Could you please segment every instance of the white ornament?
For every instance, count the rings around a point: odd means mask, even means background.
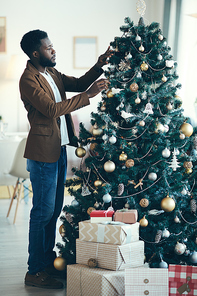
[[[102,137],[102,138],[105,142],[108,138],[108,135],[104,134]]]
[[[141,72],[138,72],[136,76],[137,78],[141,78],[142,76]]]
[[[162,41],[163,39],[163,35],[159,34],[158,38],[160,38],[158,39]]]
[[[90,195],[91,193],[89,190],[88,186],[84,184],[82,187],[82,190],[81,195],[84,196]]]
[[[71,203],[71,204],[73,207],[77,207],[79,204],[79,202],[78,201],[74,199]]]
[[[120,64],[119,65],[119,70],[122,71],[126,71],[130,69],[131,69],[130,64],[128,61],[121,60]]]
[[[187,192],[186,188],[182,188],[184,189],[181,191],[181,194],[186,195],[187,193]]]
[[[127,60],[131,59],[132,57],[131,53],[130,53],[124,58]]]
[[[148,174],[148,179],[152,181],[155,181],[157,178],[157,174],[153,172]]]
[[[164,124],[164,131],[167,132],[169,131],[169,126],[166,124]]]
[[[181,223],[180,219],[179,219],[177,215],[174,220],[176,224],[177,223]]]
[[[117,140],[115,136],[113,135],[109,138],[109,142],[112,144],[116,143]]]
[[[157,57],[158,60],[162,60],[163,58],[161,54],[160,53]]]
[[[170,167],[174,170],[172,171],[176,171],[177,168],[180,167],[179,162],[178,163],[177,158],[175,152],[175,148],[173,152],[172,151],[173,157],[170,163],[170,164],[169,168]]]
[[[172,60],[166,60],[166,66],[170,68],[172,68],[174,65],[174,61]]]
[[[164,229],[162,233],[162,237],[168,238],[170,236],[170,232],[166,229]]]
[[[141,41],[141,37],[137,34],[136,38],[134,39],[137,41]]]
[[[182,243],[177,242],[176,246],[175,244],[175,249],[174,250],[177,255],[182,255],[185,251],[186,249],[186,245]]]
[[[145,90],[141,95],[141,97],[143,100],[147,99],[147,92]]]
[[[162,152],[162,156],[165,158],[167,158],[171,155],[171,151],[166,147]]]
[[[130,117],[135,116],[132,114],[124,111],[124,110],[122,111],[121,112],[121,116],[125,119],[129,118]]]
[[[143,113],[152,114],[153,114],[153,109],[152,111],[153,105],[151,103],[147,103],[145,107],[145,111],[144,109]]]
[[[112,198],[110,194],[108,193],[104,195],[103,198],[104,203],[108,203],[111,202]]]

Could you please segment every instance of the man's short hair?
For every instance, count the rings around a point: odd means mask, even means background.
[[[25,53],[27,54],[29,58],[31,58],[31,54],[35,51],[39,50],[39,49],[41,45],[41,40],[48,37],[47,33],[43,31],[39,30],[34,30],[26,33],[22,38],[20,44],[21,47],[24,52]]]

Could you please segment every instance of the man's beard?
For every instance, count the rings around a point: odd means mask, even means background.
[[[56,62],[53,62],[49,59],[45,57],[41,56],[40,57],[40,65],[43,67],[54,67],[56,64]]]

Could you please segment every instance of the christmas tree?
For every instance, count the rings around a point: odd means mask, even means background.
[[[79,235],[78,230],[79,221],[90,219],[90,214],[93,209],[107,209],[111,207],[115,210],[137,209],[140,226],[140,239],[145,241],[145,259],[151,267],[166,267],[170,264],[178,264],[197,265],[197,229],[196,206],[196,193],[197,189],[195,180],[196,172],[195,165],[196,157],[197,139],[189,118],[185,118],[181,107],[182,101],[179,95],[180,84],[175,82],[178,78],[177,71],[177,64],[170,53],[170,48],[157,22],[145,25],[142,14],[136,26],[127,16],[124,25],[120,27],[121,37],[116,37],[110,44],[114,54],[109,60],[105,75],[110,83],[109,89],[102,92],[102,100],[98,106],[98,112],[91,114],[92,128],[89,132],[81,122],[79,136],[76,140],[80,146],[76,149],[76,156],[81,158],[80,168],[73,168],[73,178],[66,181],[66,185],[70,194],[74,199],[70,205],[66,205],[63,210],[64,214],[61,218],[63,223],[61,229],[63,243],[57,243],[61,254],[68,264],[75,263],[75,242]]]

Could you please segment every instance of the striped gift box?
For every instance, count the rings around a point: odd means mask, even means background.
[[[144,242],[142,241],[133,242],[128,244],[122,245],[105,244],[93,242],[82,241],[78,239],[76,241],[76,263],[81,264],[88,265],[88,259],[96,259],[99,268],[103,268],[111,270],[122,270],[126,268],[144,266]]]
[[[169,296],[180,296],[181,294],[186,295],[194,296],[197,295],[197,267],[193,266],[179,265],[169,265]]]
[[[139,222],[130,225],[119,222],[107,222],[107,224],[101,223],[92,223],[88,220],[84,221],[79,222],[79,239],[84,241],[97,242],[103,243],[120,245],[129,243],[137,241],[139,241]]]
[[[129,269],[125,269],[125,296],[142,296],[146,295],[153,296],[168,296],[168,269],[154,268],[131,268]]]
[[[90,268],[87,266],[79,264],[72,265],[67,265],[67,291],[66,295],[69,296],[93,296],[91,295],[98,296],[123,296],[125,287],[124,284],[124,271],[114,271],[98,268]]]

